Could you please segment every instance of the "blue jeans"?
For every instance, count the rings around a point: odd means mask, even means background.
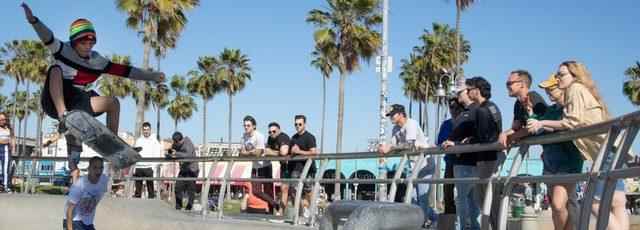
[[[594,199],[599,200],[601,200],[602,196],[604,192],[605,182],[604,178],[603,180],[599,180],[596,182],[596,186],[594,195]],[[613,161],[614,155],[613,153],[609,153],[609,154],[604,160],[604,164],[608,166],[604,166],[601,170],[605,170],[607,168],[612,168],[614,163]],[[626,192],[625,189],[625,184],[623,180],[621,179],[617,179],[615,185],[615,192]]]
[[[456,208],[456,214],[458,217],[458,222],[461,230],[469,229],[474,230],[480,230],[480,224],[478,220],[480,213],[480,209],[474,201],[474,193],[477,193],[475,184],[465,184],[459,183],[455,184],[456,194],[455,200]],[[454,165],[454,178],[461,178],[470,177],[474,176],[475,166],[467,165]]]
[[[2,182],[2,187],[6,190],[10,187],[11,175],[10,177],[11,167],[11,156],[9,151],[8,150],[8,144],[4,144],[0,145],[0,174],[3,176],[0,179]]]
[[[412,195],[412,202],[420,207],[423,211],[425,221],[429,220],[432,222],[437,222],[437,216],[434,210],[429,206],[430,198],[429,194],[431,190],[431,184],[419,183],[415,185],[415,194]],[[408,163],[409,168],[420,170],[418,172],[417,179],[431,179],[433,175],[435,168],[434,166],[435,162],[433,157],[426,156],[428,157],[424,161],[423,165],[415,165],[413,161]]]

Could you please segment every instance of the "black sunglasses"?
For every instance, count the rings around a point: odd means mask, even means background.
[[[506,82],[506,86],[510,86],[516,83],[523,82],[520,80],[516,81],[510,81]]]
[[[270,129],[269,134],[275,134],[276,132],[276,130],[271,130]]]
[[[303,126],[303,123],[295,123],[295,126]]]

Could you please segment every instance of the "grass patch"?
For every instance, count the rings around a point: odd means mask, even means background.
[[[230,200],[225,200],[223,204],[223,212],[227,215],[231,215],[240,214],[240,204],[241,200],[237,200],[234,199]]]

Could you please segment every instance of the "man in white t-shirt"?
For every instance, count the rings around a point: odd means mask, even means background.
[[[64,209],[63,229],[68,230],[95,230],[93,223],[97,206],[107,190],[107,186],[109,178],[105,175],[102,174],[103,170],[103,159],[99,157],[94,157],[89,160],[88,175],[80,177],[80,178],[77,182],[73,184],[69,191]]]
[[[155,158],[162,157],[162,150],[161,145],[155,137],[151,133],[151,124],[148,122],[144,122],[142,126],[142,136],[137,139],[134,146],[136,147],[140,147],[143,149],[138,153],[144,158]],[[152,162],[137,162],[135,168],[134,177],[154,177],[154,172],[153,170],[157,164]],[[149,199],[154,199],[155,197],[154,184],[153,180],[147,180],[146,185]],[[143,181],[139,180],[135,180],[135,190],[134,197],[139,198],[141,197]]]
[[[265,136],[258,131],[256,126],[257,124],[256,120],[251,116],[245,116],[243,120],[244,132],[242,139],[242,144],[240,152],[240,156],[255,157],[265,157]],[[261,199],[269,204],[269,212],[271,213],[280,208],[274,198],[274,194],[273,183],[266,183],[252,182],[252,194]],[[272,178],[272,166],[270,161],[254,161],[252,165],[252,178]]]
[[[392,144],[380,144],[378,152],[382,154],[386,154],[394,150],[415,150],[430,147],[428,143],[428,139],[419,125],[417,121],[407,117],[405,111],[404,106],[397,104],[393,104],[386,115],[394,125],[390,142]],[[429,205],[429,193],[431,188],[430,184],[420,183],[415,186],[416,190],[416,197],[415,202],[423,209],[425,221],[429,221],[434,222],[436,216],[433,209]],[[423,165],[413,165],[413,170],[419,170],[418,175],[418,179],[431,179],[435,169],[435,160],[431,155],[427,155]],[[400,166],[397,170],[402,170]],[[418,163],[413,160],[413,163]]]

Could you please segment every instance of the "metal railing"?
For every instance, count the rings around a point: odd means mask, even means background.
[[[585,208],[581,209],[578,229],[583,230],[588,229],[596,182],[605,183],[605,188],[601,198],[599,213],[606,213],[597,216],[597,230],[604,230],[607,226],[616,180],[621,178],[640,177],[640,167],[623,168],[624,159],[623,155],[629,151],[640,127],[640,111],[636,111],[599,124],[556,133],[525,138],[513,147],[518,147],[518,151],[513,154],[511,167],[507,176],[501,176],[497,173],[488,178],[469,177],[465,178],[449,178],[417,179],[418,170],[414,170],[407,178],[401,178],[401,170],[396,170],[394,177],[387,179],[323,179],[329,160],[348,159],[356,159],[400,157],[400,166],[404,166],[409,157],[418,156],[417,165],[422,165],[427,155],[452,154],[466,154],[483,151],[504,150],[498,143],[461,145],[455,146],[445,150],[438,147],[428,148],[417,151],[399,151],[382,156],[374,152],[341,153],[310,156],[280,157],[232,157],[228,156],[198,157],[181,159],[145,158],[142,162],[212,162],[209,172],[221,162],[229,162],[222,177],[212,178],[210,172],[203,178],[141,177],[133,177],[131,172],[125,179],[130,183],[136,180],[204,181],[201,192],[202,218],[208,218],[208,197],[210,185],[213,181],[220,181],[217,218],[223,218],[223,204],[227,187],[230,182],[275,182],[296,184],[296,192],[294,200],[294,224],[298,224],[302,192],[304,183],[313,183],[311,203],[311,223],[315,222],[318,194],[322,183],[392,184],[388,197],[395,198],[399,184],[406,184],[405,204],[411,201],[410,193],[415,183],[444,184],[465,183],[489,185],[481,212],[485,217],[490,215],[493,192],[493,185],[500,184],[502,189],[496,192],[500,197],[500,207],[498,213],[498,229],[505,230],[509,204],[509,196],[514,183],[531,182],[553,183],[587,181],[588,185],[582,204]],[[520,167],[529,150],[529,146],[570,141],[575,138],[606,134],[607,138],[589,172],[578,174],[543,176],[517,176]],[[302,160],[306,160],[300,179],[281,179],[231,178],[230,174],[235,162]],[[314,178],[306,178],[313,160],[320,160],[319,169]],[[66,158],[54,157],[20,157],[19,160],[43,160],[66,161]],[[614,142],[618,145],[614,149]],[[610,156],[614,160],[607,160]]]

